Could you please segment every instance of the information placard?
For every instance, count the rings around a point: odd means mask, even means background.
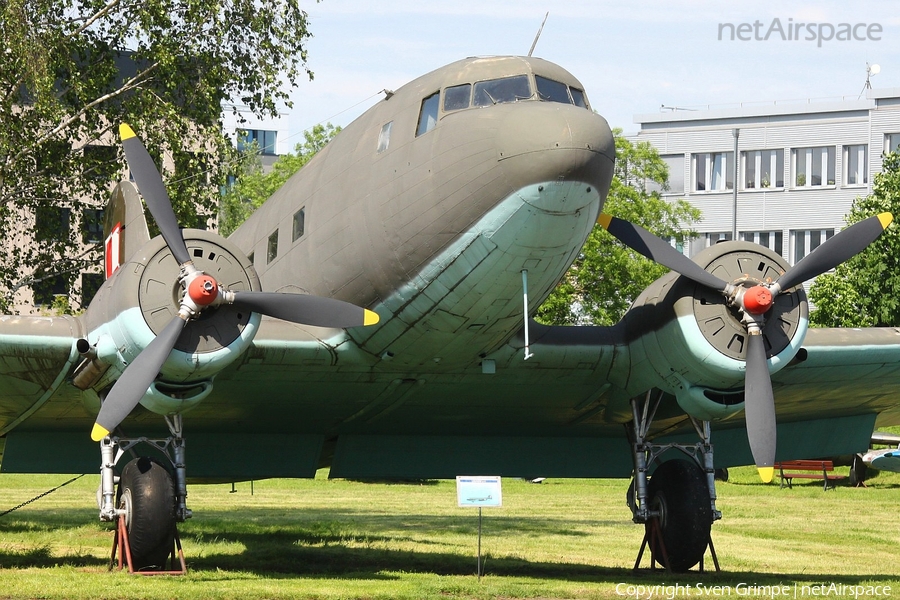
[[[458,507],[498,507],[502,506],[501,476],[457,476],[457,487]]]

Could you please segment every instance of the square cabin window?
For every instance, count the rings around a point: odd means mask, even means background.
[[[417,137],[433,129],[436,125],[438,116],[439,102],[439,91],[425,98],[422,103],[417,130],[416,135]]]
[[[297,211],[293,216],[292,237],[292,241],[296,241],[303,236],[305,228],[305,207]]]
[[[267,244],[267,264],[272,262],[277,256],[278,248],[278,232],[277,230],[269,236]]]
[[[387,150],[389,146],[392,127],[392,120],[383,126],[379,135],[377,147],[377,153],[381,153]]]

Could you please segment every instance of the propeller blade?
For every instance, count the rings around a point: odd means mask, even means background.
[[[128,124],[120,124],[120,136],[128,163],[137,186],[175,259],[182,265],[191,260],[169,198],[158,170],[142,142]]]
[[[376,313],[347,302],[329,298],[300,294],[261,292],[240,292],[236,291],[232,302],[235,306],[291,322],[322,327],[332,327],[343,328],[377,324],[379,317]]]
[[[602,212],[598,218],[598,222],[614,236],[627,246],[644,256],[700,284],[721,292],[725,291],[727,283],[707,271],[675,249],[671,245],[640,226]]]
[[[748,334],[748,343],[746,359],[745,392],[745,417],[748,437],[752,454],[762,480],[767,483],[771,481],[774,474],[774,462],[776,446],[776,422],[774,398],[770,375],[768,370],[765,345],[761,331]]]
[[[93,441],[100,441],[124,420],[141,400],[171,352],[186,323],[181,316],[177,314],[163,330],[135,359],[126,369],[110,391],[102,405],[91,434]]]
[[[840,232],[827,240],[781,276],[776,282],[780,290],[788,289],[798,284],[813,278],[835,267],[863,250],[881,234],[893,220],[892,214],[886,212],[863,220]]]

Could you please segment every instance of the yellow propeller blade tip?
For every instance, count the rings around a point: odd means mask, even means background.
[[[610,214],[602,213],[598,216],[597,221],[604,229],[608,229],[612,218]]]
[[[128,124],[122,123],[119,128],[120,136],[121,140],[124,141],[128,139],[137,136],[132,129]]]
[[[885,212],[878,215],[879,220],[882,225],[883,229],[886,229],[891,223],[893,219],[893,215],[889,212]]]
[[[91,435],[92,440],[96,442],[100,441],[104,438],[109,435],[109,431],[97,423],[95,423],[92,430]]]
[[[364,309],[364,326],[367,326],[376,324],[379,322],[380,318],[378,314],[368,309]]]
[[[767,483],[771,482],[774,476],[774,467],[758,467],[759,476],[763,483]]]

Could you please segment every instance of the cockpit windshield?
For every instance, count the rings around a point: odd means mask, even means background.
[[[537,75],[535,75],[538,95],[541,100],[569,104],[574,104],[580,107],[587,108],[585,96],[583,91],[560,82]]]
[[[474,84],[467,83],[446,87],[442,93],[442,105],[444,113],[465,109],[471,106],[482,107],[528,100],[536,100],[572,104],[584,108],[588,108],[584,91],[561,82],[534,74],[534,83],[537,89],[536,96],[532,91],[532,85],[530,75],[523,74],[507,77],[481,81]],[[427,104],[431,110],[428,114],[437,120],[437,105]],[[424,129],[420,125],[420,133],[429,130],[431,126]],[[433,101],[434,97],[429,97],[426,101]]]
[[[506,103],[529,99],[532,96],[527,75],[522,75],[479,82],[474,85],[474,106],[488,106],[501,103]]]

